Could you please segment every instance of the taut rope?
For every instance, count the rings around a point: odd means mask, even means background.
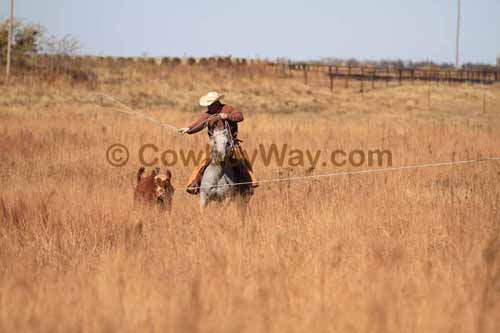
[[[213,187],[222,187],[257,184],[272,183],[298,181],[306,181],[323,178],[365,174],[388,172],[406,170],[411,170],[428,168],[449,166],[453,166],[485,162],[500,161],[500,157],[489,157],[473,160],[465,160],[453,162],[427,163],[429,164],[412,165],[399,167],[393,167],[377,169],[373,169],[354,171],[339,172],[305,176],[300,176],[284,178],[265,179],[263,180],[252,182],[243,182],[210,186]]]

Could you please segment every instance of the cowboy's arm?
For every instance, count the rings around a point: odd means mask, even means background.
[[[231,107],[221,113],[222,117],[220,118],[225,119],[235,122],[240,122],[244,120],[243,113]]]
[[[202,116],[189,126],[187,131],[185,132],[189,134],[194,134],[200,131],[206,127],[207,125],[207,120],[209,117],[209,115],[207,114],[203,114]]]

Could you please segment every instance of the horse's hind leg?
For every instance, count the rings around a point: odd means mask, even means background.
[[[235,202],[239,217],[243,223],[246,221],[246,218],[248,214],[248,207],[250,199],[250,196],[246,195],[239,195],[235,197]]]

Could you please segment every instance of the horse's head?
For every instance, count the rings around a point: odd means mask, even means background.
[[[221,129],[215,129],[212,136],[212,143],[211,158],[212,162],[216,163],[220,163],[226,160],[231,154],[232,145],[231,144],[230,134],[227,128]]]

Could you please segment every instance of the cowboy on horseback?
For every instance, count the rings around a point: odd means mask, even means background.
[[[230,131],[231,136],[234,143],[233,155],[231,159],[236,162],[234,165],[243,182],[248,183],[245,187],[250,191],[257,186],[256,180],[253,174],[252,167],[250,163],[244,154],[240,144],[241,140],[237,139],[238,131],[238,123],[244,120],[243,114],[231,106],[223,104],[220,100],[225,96],[216,92],[210,92],[206,95],[201,97],[198,104],[203,107],[207,107],[207,111],[188,127],[179,129],[178,134],[194,134],[202,130],[207,126],[209,139],[211,139],[215,129],[222,127],[227,126]],[[198,194],[202,178],[205,170],[212,160],[207,155],[195,168],[189,180],[187,187],[187,192],[191,194]]]

